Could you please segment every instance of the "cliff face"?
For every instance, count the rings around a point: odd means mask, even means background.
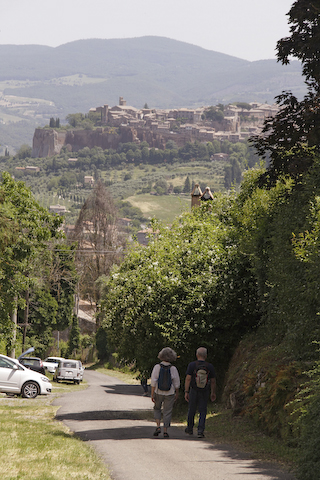
[[[49,156],[53,156],[60,153],[62,147],[66,146],[69,152],[76,152],[86,147],[90,148],[100,147],[104,150],[109,149],[116,149],[120,143],[147,141],[150,147],[164,149],[166,142],[170,139],[175,140],[180,147],[187,141],[192,140],[191,136],[181,135],[174,135],[171,133],[160,134],[147,128],[134,128],[123,124],[118,130],[100,127],[93,130],[76,130],[78,129],[67,130],[43,129],[39,128],[35,130],[33,141],[32,158],[40,158]]]
[[[33,142],[32,157],[43,157],[52,156],[60,153],[61,149],[65,144],[65,142],[67,131],[57,131],[53,129],[45,129],[37,128],[34,133]]]
[[[35,130],[33,141],[32,157],[35,158],[53,156],[60,153],[62,147],[66,146],[69,152],[75,152],[86,147],[92,148],[95,147],[100,147],[105,150],[111,148],[116,149],[120,142],[133,142],[137,137],[137,133],[133,128],[125,127],[121,127],[119,133],[109,129],[99,128],[92,130],[66,130],[44,129],[39,128]]]

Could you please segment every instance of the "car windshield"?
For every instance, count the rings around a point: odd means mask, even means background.
[[[4,368],[8,368],[12,369],[14,366],[15,364],[16,366],[15,362],[11,362],[8,360],[1,357],[0,358],[0,367]]]

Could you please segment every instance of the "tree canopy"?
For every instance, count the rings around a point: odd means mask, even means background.
[[[107,330],[109,341],[116,349],[120,357],[135,365],[142,372],[149,373],[160,349],[168,344],[177,351],[180,358],[178,363],[184,368],[200,344],[208,347],[212,359],[219,364],[220,378],[227,365],[232,350],[242,334],[256,325],[260,316],[255,306],[255,284],[248,270],[248,260],[237,248],[237,242],[224,221],[222,213],[229,200],[215,196],[214,215],[208,204],[204,205],[176,221],[169,230],[154,222],[153,226],[156,238],[150,241],[147,247],[135,246],[119,267],[115,269],[104,287],[102,306],[103,324]]]
[[[289,91],[282,92],[277,98],[277,102],[280,108],[278,114],[273,118],[266,119],[262,134],[251,138],[260,156],[270,159],[270,165],[266,173],[260,178],[260,182],[268,184],[274,183],[281,174],[288,174],[296,179],[313,164],[313,157],[306,148],[313,147],[318,151],[320,142],[320,122],[319,118],[320,98],[320,7],[315,3],[311,3],[307,0],[297,0],[293,5],[288,15],[291,35],[278,41],[277,46],[277,58],[284,64],[289,64],[291,56],[301,60],[303,74],[305,75],[309,93],[300,101]]]
[[[22,311],[21,323],[24,322],[24,336],[33,337],[33,346],[45,349],[51,341],[51,331],[55,326],[68,326],[68,309],[72,309],[75,275],[72,254],[70,259],[70,248],[61,245],[61,234],[59,228],[63,220],[60,216],[52,215],[44,208],[39,205],[23,182],[15,182],[8,173],[3,173],[0,188],[0,246],[1,250],[0,267],[0,328],[6,339],[8,353],[14,345],[15,328],[11,321],[11,317],[14,311],[18,309]],[[68,262],[63,256],[63,251],[69,258]]]

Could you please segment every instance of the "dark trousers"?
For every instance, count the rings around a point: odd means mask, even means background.
[[[196,390],[191,388],[189,393],[188,416],[188,428],[190,431],[193,430],[194,424],[194,420],[197,409],[198,409],[199,415],[198,433],[203,433],[205,428],[205,424],[207,411],[207,405],[209,397],[209,389],[201,390]]]

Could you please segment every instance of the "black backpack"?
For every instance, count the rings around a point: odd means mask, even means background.
[[[158,389],[164,391],[169,391],[171,387],[172,383],[171,372],[171,365],[164,365],[160,363],[160,370],[158,380]]]

